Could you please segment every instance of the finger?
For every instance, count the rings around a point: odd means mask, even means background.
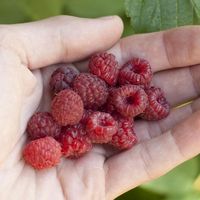
[[[140,143],[133,148],[129,150],[118,155],[114,156],[107,160],[106,164],[107,172],[107,177],[106,179],[107,183],[108,199],[111,199],[132,188],[145,182],[156,178],[164,174],[176,166],[189,159],[199,154],[200,150],[200,111],[197,111],[177,125],[173,128],[165,132],[164,134],[147,141]]]
[[[200,93],[200,65],[190,67],[177,69],[163,71],[155,74],[153,78],[153,85],[154,85],[161,88],[164,92],[167,99],[171,106],[176,106],[186,102],[193,99],[196,99]]]
[[[16,25],[11,25],[1,26],[0,37],[0,42],[1,46],[5,46],[13,50],[20,58],[23,63],[33,69],[52,64],[62,62],[70,62],[81,59],[95,52],[110,48],[120,38],[123,27],[121,19],[117,16],[95,19],[88,19],[66,16],[59,16],[35,22]]]
[[[7,49],[0,48],[0,78],[1,82],[0,87],[1,92],[0,103],[0,109],[1,107],[0,116],[0,133],[1,137],[0,144],[1,151],[0,152],[0,167],[2,163],[15,146],[17,142],[25,131],[25,125],[30,115],[37,107],[42,91],[41,87],[41,83],[36,84],[36,79],[30,71],[26,67],[22,66],[20,61],[18,57],[11,51]],[[38,89],[38,93],[34,91]],[[35,92],[34,96],[31,95]],[[32,106],[31,108],[30,103]]]
[[[200,61],[200,37],[199,39],[200,31],[200,26],[187,26],[173,29],[166,31],[144,34],[130,36],[120,40],[120,42],[109,51],[114,53],[119,61],[120,65],[124,64],[126,62],[133,57],[141,57],[147,59],[150,63],[154,72],[166,69],[185,66],[198,64]]]

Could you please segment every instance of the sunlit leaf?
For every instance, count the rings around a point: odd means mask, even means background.
[[[193,24],[198,23],[198,19],[200,16],[200,0],[193,0],[193,4],[188,0],[125,0],[126,13],[131,19],[131,23],[136,33],[152,32],[166,29],[174,27]]]

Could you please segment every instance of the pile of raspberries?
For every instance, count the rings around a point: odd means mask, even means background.
[[[137,58],[130,59],[124,66],[120,67],[114,55],[110,53],[104,52],[91,56],[89,63],[89,73],[80,73],[74,68],[64,65],[54,71],[51,76],[49,84],[52,93],[51,112],[38,112],[33,115],[29,121],[27,127],[27,133],[30,142],[26,145],[23,151],[24,160],[29,164],[36,169],[43,169],[52,167],[58,164],[62,156],[70,159],[79,158],[91,150],[94,144],[102,144],[106,143],[121,150],[128,149],[138,142],[134,129],[134,118],[140,118],[146,120],[159,120],[165,118],[169,113],[169,105],[161,89],[153,86],[151,84],[153,74],[149,62],[143,59]]]

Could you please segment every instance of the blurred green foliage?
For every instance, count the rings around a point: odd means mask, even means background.
[[[32,20],[22,11],[21,10],[19,4],[17,0],[9,0],[11,1],[5,0],[1,0],[0,3],[0,23],[14,23],[27,21]]]
[[[17,23],[40,19],[61,14],[72,15],[82,17],[93,18],[108,15],[118,15],[123,19],[125,27],[124,36],[134,34],[132,33],[149,32],[181,25],[190,24],[200,24],[200,0],[121,0],[39,0],[41,1],[33,0],[0,0],[0,23],[10,24],[11,23]],[[117,200],[196,200],[200,200],[200,175],[200,158],[196,157],[173,170],[166,175],[158,179],[130,191],[117,198]]]
[[[36,20],[48,17],[57,15],[62,14],[72,15],[81,17],[94,18],[109,15],[118,15],[124,20],[125,28],[124,35],[129,35],[134,33],[133,29],[130,23],[130,19],[126,15],[125,13],[124,0],[65,0],[42,0],[38,1],[34,0],[0,0],[0,23],[10,24],[13,23],[18,23],[27,21]]]
[[[17,0],[18,4],[22,11],[24,13],[28,16],[33,20],[37,20],[42,18],[46,18],[46,17],[58,15],[61,13],[63,6],[64,5],[62,0],[44,0],[40,1],[30,0]]]
[[[170,172],[166,175],[150,183],[144,185],[143,187],[155,192],[162,194],[169,195],[182,195],[183,193],[187,193],[192,191],[193,189],[193,184],[199,173],[200,164],[198,158],[195,158],[191,160],[176,168]]]

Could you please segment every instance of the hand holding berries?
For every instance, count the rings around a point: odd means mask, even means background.
[[[118,63],[114,55],[104,52],[92,56],[89,63],[89,69],[90,73],[80,73],[74,69],[64,65],[60,65],[60,67],[54,71],[49,81],[51,90],[54,95],[52,100],[50,113],[46,112],[39,112],[33,115],[29,121],[27,128],[27,132],[31,141],[25,147],[23,152],[24,160],[36,169],[43,169],[55,166],[59,163],[62,154],[66,159],[76,159],[84,155],[92,149],[93,143],[106,144],[110,145],[120,150],[124,150],[132,147],[137,143],[137,139],[134,128],[134,118],[138,116],[147,120],[159,120],[165,118],[169,113],[169,105],[160,88],[151,87],[152,73],[150,64],[146,60],[138,58],[133,58],[120,68]]]

